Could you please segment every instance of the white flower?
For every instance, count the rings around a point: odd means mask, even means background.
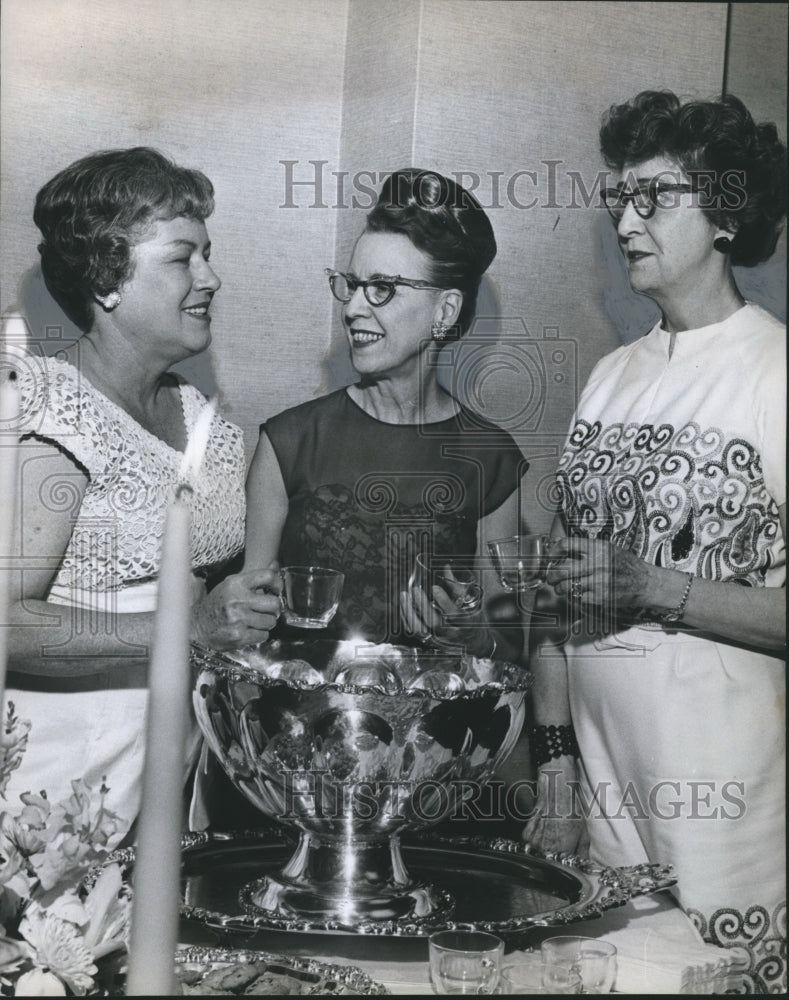
[[[30,957],[31,951],[29,945],[25,942],[12,939],[5,936],[4,928],[0,927],[0,972],[4,974],[15,971],[26,958]]]
[[[12,772],[20,766],[27,745],[29,732],[32,724],[29,720],[20,720],[15,714],[13,701],[8,701],[7,717],[4,723],[0,723],[0,795],[4,796]]]
[[[70,889],[57,895],[50,903],[47,898],[48,894],[38,900],[42,907],[48,913],[61,920],[66,921],[80,927],[88,922],[89,917],[84,905],[80,900],[75,889]]]
[[[19,874],[26,874],[27,868],[24,857],[15,843],[6,836],[3,831],[3,822],[7,816],[3,812],[0,816],[0,886],[11,884]]]
[[[53,973],[39,968],[35,968],[25,973],[16,981],[14,991],[16,996],[66,996],[66,991],[63,982]]]
[[[78,894],[77,884],[92,864],[103,862],[125,825],[105,804],[108,790],[104,785],[94,791],[81,779],[72,782],[71,794],[58,803],[50,803],[45,792],[22,794],[22,806],[0,812],[0,993],[7,996],[9,986],[17,995],[46,996],[84,995],[95,987],[96,960],[127,948],[130,898],[117,865],[104,868],[87,896]],[[7,721],[0,725],[0,797],[6,787],[8,776],[22,758],[30,725],[17,719],[10,702]],[[22,938],[18,941],[6,936],[3,922]]]
[[[24,806],[19,815],[14,816],[7,812],[0,813],[0,829],[5,839],[15,846],[22,856],[27,857],[44,849],[52,834],[47,829],[50,812],[49,802],[45,797],[23,792],[21,796]]]
[[[46,903],[46,895],[40,902],[48,914],[78,927],[85,947],[89,950],[94,960],[101,958],[114,951],[125,949],[130,915],[130,897],[123,883],[120,865],[108,865],[101,872],[92,888],[82,902],[74,889],[60,893],[51,903]]]
[[[71,781],[72,795],[62,803],[68,820],[76,834],[84,841],[96,848],[109,848],[111,844],[123,831],[123,825],[119,817],[105,806],[105,800],[109,790],[103,782],[96,793],[81,779]]]
[[[94,959],[98,959],[111,952],[125,947],[125,942],[128,935],[130,916],[130,899],[124,890],[120,866],[110,865],[105,867],[85,900],[84,907],[89,919],[83,930],[85,945],[91,952]]]
[[[48,841],[44,849],[30,858],[44,891],[48,891],[64,883],[75,882],[93,863],[103,860],[122,826],[118,816],[104,806],[108,790],[103,784],[94,794],[82,779],[72,781],[72,794],[52,809]]]
[[[64,982],[75,995],[83,996],[93,985],[93,976],[98,971],[76,926],[42,909],[37,903],[33,902],[28,908],[19,926],[20,933],[36,952],[36,965],[52,972]]]

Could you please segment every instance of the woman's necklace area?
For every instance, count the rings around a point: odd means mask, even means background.
[[[438,422],[453,417],[457,412],[457,405],[451,397],[443,394],[424,405],[424,401],[421,397],[402,399],[386,397],[375,391],[373,386],[351,386],[348,390],[351,399],[371,417],[383,423],[398,424],[418,424]]]

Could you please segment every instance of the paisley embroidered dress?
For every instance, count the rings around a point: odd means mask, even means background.
[[[47,597],[50,602],[80,607],[84,613],[75,620],[77,628],[89,633],[98,626],[92,612],[103,607],[117,613],[154,611],[156,604],[156,582],[166,511],[178,481],[182,454],[154,436],[92,386],[66,360],[28,357],[20,378],[22,417],[21,469],[24,476],[25,440],[36,439],[56,444],[87,474],[88,483],[81,501],[62,479],[52,483],[40,502],[72,519],[73,531]],[[103,781],[110,790],[105,803],[130,825],[138,811],[143,758],[146,689],[124,679],[123,667],[85,678],[41,678],[19,673],[10,675],[6,701],[13,701],[19,718],[33,721],[21,767],[13,773],[4,797],[15,806],[20,793],[45,789],[51,802],[71,794],[71,780],[81,777],[94,789]],[[191,558],[197,593],[206,572],[238,552],[243,545],[245,459],[241,429],[215,416],[203,464],[192,486]],[[181,383],[180,392],[186,431],[190,432],[207,401],[194,387]],[[68,659],[68,646],[50,651],[54,661]]]
[[[782,659],[689,632],[656,626],[630,628],[592,642],[576,639],[567,644],[571,707],[582,755],[584,803],[588,810],[592,856],[606,863],[672,862],[678,881],[674,894],[708,941],[743,952],[750,993],[786,988],[785,836],[785,665]],[[657,326],[643,338],[610,354],[596,366],[584,391],[557,472],[570,534],[608,539],[656,565],[674,568],[708,580],[733,581],[745,587],[782,587],[785,583],[785,546],[777,511],[785,499],[786,353],[785,327],[761,308],[748,304],[722,323],[679,333],[669,359],[669,333]]]
[[[340,606],[328,631],[334,638],[363,637],[369,641],[408,642],[400,622],[399,593],[406,589],[416,554],[431,550],[441,554],[473,557],[476,551],[478,519],[497,509],[515,490],[528,465],[510,434],[465,408],[449,420],[420,425],[384,423],[368,415],[343,389],[283,412],[263,425],[277,456],[289,500],[289,510],[280,543],[280,564],[317,564],[343,570],[346,576]]]

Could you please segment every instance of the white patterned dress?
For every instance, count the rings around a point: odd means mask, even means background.
[[[630,628],[591,642],[578,639],[567,644],[571,708],[580,748],[592,856],[608,864],[672,862],[678,881],[674,894],[707,940],[739,951],[747,970],[748,992],[780,991],[786,987],[785,797],[785,660],[690,632],[653,626]],[[761,308],[747,304],[724,322],[679,333],[669,359],[669,333],[658,326],[641,339],[610,354],[596,366],[583,393],[557,472],[570,534],[607,539],[654,564],[749,587],[785,586],[785,546],[777,510],[785,501],[786,353],[785,327]]]
[[[40,502],[73,518],[73,533],[46,599],[84,609],[75,626],[89,632],[97,627],[92,611],[103,607],[120,614],[155,610],[157,577],[166,511],[178,482],[183,455],[150,433],[87,382],[72,365],[63,360],[29,356],[21,371],[22,417],[21,468],[24,475],[25,439],[52,441],[87,473],[88,483],[80,503],[63,480],[46,484]],[[5,702],[13,701],[18,718],[33,721],[21,767],[12,773],[4,797],[11,807],[18,807],[20,793],[44,789],[53,803],[71,794],[71,780],[82,777],[94,790],[104,783],[109,789],[105,804],[123,818],[125,833],[137,814],[140,799],[147,692],[139,678],[125,680],[122,667],[86,678],[36,678],[19,672],[10,676]],[[203,586],[202,576],[238,552],[243,545],[245,456],[241,429],[215,415],[204,460],[191,497],[191,556],[196,592]],[[184,383],[179,385],[186,431],[190,432],[207,400],[193,387]],[[55,661],[68,658],[68,648],[49,651]]]

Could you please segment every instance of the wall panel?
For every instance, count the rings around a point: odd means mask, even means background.
[[[716,3],[467,3],[462,0],[428,0],[422,6],[414,155],[417,164],[447,172],[464,170],[482,178],[478,193],[489,210],[500,246],[480,309],[500,318],[500,338],[490,351],[469,342],[456,349],[455,381],[495,418],[516,430],[523,450],[533,461],[523,501],[523,515],[532,527],[549,523],[548,485],[577,394],[594,363],[608,350],[648,329],[657,314],[653,305],[630,291],[609,219],[602,208],[586,208],[579,184],[573,192],[573,173],[591,190],[601,165],[596,141],[601,113],[612,103],[626,99],[643,89],[668,87],[682,94],[707,96],[721,89],[727,6]],[[493,175],[500,175],[498,200],[493,193]],[[495,334],[496,322],[486,324],[484,335]],[[544,407],[540,404],[543,385],[548,389]]]
[[[324,377],[322,363],[328,347],[331,306],[321,269],[332,260],[337,212],[280,207],[288,201],[283,160],[297,160],[293,179],[315,179],[310,159],[338,162],[347,5],[344,0],[324,4],[308,0],[138,0],[4,0],[2,7],[2,260],[0,264],[0,301],[4,310],[22,297],[29,307],[34,336],[45,337],[47,326],[71,328],[37,280],[37,232],[31,220],[35,193],[42,183],[75,158],[100,148],[150,144],[185,164],[202,168],[216,185],[217,209],[209,223],[214,262],[223,282],[213,310],[214,341],[209,356],[182,366],[205,387],[219,383],[224,410],[245,428],[248,448],[255,447],[259,420],[320,390]],[[292,188],[293,204],[315,202],[312,188]]]
[[[65,323],[37,282],[32,204],[36,189],[61,166],[97,147],[149,143],[207,172],[217,186],[217,210],[210,224],[216,264],[225,284],[217,297],[211,357],[184,366],[207,387],[218,381],[225,408],[245,429],[251,451],[259,421],[285,407],[343,384],[353,375],[322,267],[345,264],[370,202],[352,206],[353,180],[366,171],[365,183],[407,163],[479,178],[478,195],[490,211],[500,248],[480,300],[482,343],[445,349],[441,375],[496,419],[512,420],[533,463],[523,510],[534,525],[548,518],[537,485],[552,469],[577,390],[600,355],[643,331],[655,315],[652,304],[630,293],[607,218],[601,210],[573,203],[572,172],[591,189],[598,170],[597,127],[603,108],[646,87],[670,87],[685,95],[717,94],[723,79],[726,3],[503,2],[499,0],[190,0],[139,0],[6,0],[2,5],[2,150],[0,305],[27,300],[36,336]],[[728,77],[769,117],[785,107],[785,56],[779,43],[786,5],[734,4]],[[544,409],[538,406],[539,364],[554,364]],[[566,342],[561,363],[544,347],[544,331]],[[526,341],[526,352],[507,354],[514,339]],[[284,160],[293,161],[292,180],[303,183],[289,188]]]
[[[775,123],[784,142],[787,137],[787,38],[789,34],[789,5],[782,3],[731,3],[726,83],[727,91],[742,99],[757,121],[770,121]],[[738,284],[747,297],[759,302],[785,321],[786,313],[787,238],[784,229],[774,256],[767,262],[755,268],[737,268],[736,273]]]

